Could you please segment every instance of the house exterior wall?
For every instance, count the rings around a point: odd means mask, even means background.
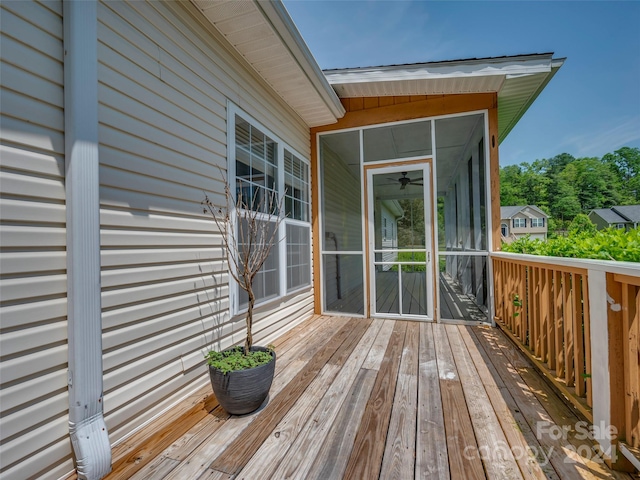
[[[202,213],[201,202],[205,191],[220,205],[225,185],[218,167],[226,168],[226,106],[229,99],[305,155],[309,155],[308,128],[225,48],[215,32],[199,23],[200,13],[190,3],[138,2],[104,2],[99,5],[99,67],[102,265],[105,390],[105,419],[114,443],[208,380],[202,357],[208,342],[223,348],[244,339],[244,316],[229,319],[229,280],[220,237],[210,219]],[[254,336],[257,342],[291,328],[289,314],[298,322],[311,315],[312,290],[257,311]]]
[[[0,349],[2,353],[0,403],[3,413],[0,423],[3,441],[0,456],[1,478],[25,478],[42,475],[56,478],[72,470],[71,447],[68,436],[66,259],[64,151],[63,40],[62,1],[42,3],[10,1],[1,3],[2,40],[0,44],[2,61],[0,74],[2,112],[0,140],[2,202],[1,265]]]
[[[117,2],[98,4],[98,40],[101,266],[104,390],[104,413],[112,445],[209,381],[202,354],[211,345],[222,347],[244,340],[244,316],[229,317],[227,267],[218,233],[200,205],[205,193],[221,205],[225,186],[218,167],[226,168],[227,144],[227,101],[231,101],[309,158],[309,128],[270,90],[189,2]],[[0,342],[3,357],[1,382],[2,476],[58,478],[74,470],[68,430],[64,151],[62,2],[2,2],[2,195],[2,331]],[[254,341],[264,344],[313,314],[313,288],[258,307],[254,317]]]

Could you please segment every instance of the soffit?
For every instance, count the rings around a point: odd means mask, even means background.
[[[260,2],[253,0],[191,0],[206,18],[226,39],[230,44],[264,80],[302,119],[310,127],[331,124],[344,115],[344,110],[336,94],[329,85],[281,2]]]
[[[325,74],[329,82],[341,98],[358,97],[485,93],[497,92],[498,96],[498,110],[499,140],[502,141],[519,120],[563,63],[564,59],[554,60],[551,53],[526,55],[401,65],[331,70],[326,70]]]

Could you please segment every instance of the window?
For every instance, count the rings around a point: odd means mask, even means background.
[[[526,226],[526,219],[522,218],[514,218],[513,221],[513,228],[525,228]]]
[[[531,221],[531,227],[544,227],[544,218],[532,218]]]
[[[507,237],[508,235],[508,225],[504,223],[502,223],[501,226],[501,234],[503,237]]]
[[[275,228],[275,219],[268,214],[277,211],[277,205],[268,205],[272,194],[283,199],[283,218],[276,236],[277,243],[273,246],[265,263],[255,278],[253,285],[257,304],[273,299],[311,284],[310,176],[308,163],[283,142],[230,105],[229,128],[234,134],[234,150],[235,160],[231,164],[235,170],[230,172],[230,184],[235,186],[236,198],[241,200],[244,207],[262,213],[260,220],[271,224]],[[236,299],[232,304],[235,314],[248,306],[248,295],[234,283],[232,289]]]
[[[285,211],[288,218],[309,222],[309,166],[289,151],[285,149],[284,156],[285,188]]]
[[[623,223],[618,223],[616,226],[617,229],[623,229],[625,228],[625,224]]]

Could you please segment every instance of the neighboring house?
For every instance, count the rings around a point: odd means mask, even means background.
[[[374,262],[368,234],[374,208],[366,199],[424,198],[427,305],[415,320],[439,321],[437,258],[443,258],[469,293],[490,305],[488,252],[500,249],[499,165],[497,148],[563,63],[550,53],[321,72],[281,2],[191,0],[176,2],[51,2],[2,2],[2,91],[1,172],[2,191],[1,432],[0,475],[4,478],[59,478],[76,472],[83,478],[102,478],[111,467],[111,448],[208,382],[202,355],[209,346],[226,347],[243,339],[245,301],[229,278],[220,233],[200,207],[205,193],[217,204],[223,204],[225,180],[245,192],[277,192],[286,196],[286,217],[278,234],[281,240],[256,281],[255,341],[266,343],[316,313],[379,316],[372,301]],[[399,178],[392,186],[372,187],[379,176]],[[392,219],[387,223],[386,242],[392,242],[398,228]],[[436,202],[444,206],[444,223],[437,225]],[[438,229],[445,231],[446,245],[437,245]],[[350,299],[333,309],[332,298]],[[398,177],[407,170],[407,185]]]
[[[628,205],[626,206],[616,206],[609,208],[595,209],[590,212],[588,216],[592,223],[594,223],[599,230],[607,228],[624,229],[628,230],[636,228],[640,225],[640,205]]]
[[[548,228],[548,215],[536,206],[530,205],[525,206],[502,206],[500,209],[501,222],[500,223],[500,230],[503,241],[509,243],[528,234],[533,239],[546,240]]]

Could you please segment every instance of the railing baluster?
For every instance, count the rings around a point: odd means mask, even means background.
[[[564,317],[562,308],[563,302],[562,273],[559,271],[555,271],[554,274],[555,315],[555,321],[556,325],[555,329],[556,343],[556,377],[560,378],[564,377],[565,366],[564,355]]]
[[[592,371],[591,362],[591,344],[590,340],[591,336],[591,330],[588,291],[588,276],[583,274],[582,279],[583,316],[585,345],[585,371],[586,375],[585,382],[587,406],[592,407],[593,405],[593,401],[592,380],[591,375]]]
[[[540,292],[541,292],[539,300],[540,328],[540,357],[543,362],[548,363],[548,339],[549,319],[548,315],[549,307],[548,308],[549,300],[549,285],[547,282],[547,268],[540,269]]]
[[[538,345],[540,344],[538,322],[538,300],[539,296],[538,289],[538,269],[534,266],[531,270],[531,282],[532,290],[531,301],[529,304],[531,307],[531,329],[529,333],[529,347],[534,355],[538,356]]]
[[[581,275],[572,273],[572,292],[574,301],[573,306],[573,326],[574,350],[575,372],[575,391],[578,396],[583,396],[585,392],[584,373],[584,341],[582,315],[581,284]]]
[[[573,386],[574,382],[574,363],[573,359],[574,355],[573,334],[573,330],[572,293],[570,282],[570,278],[571,274],[567,272],[563,272],[563,291],[564,301],[563,306],[565,334],[564,339],[565,344],[564,348],[565,360],[565,380],[567,387]]]
[[[527,339],[528,331],[528,307],[530,300],[527,294],[527,268],[525,265],[521,265],[520,268],[521,275],[520,290],[522,298],[520,333],[519,337],[523,344],[525,344]]]
[[[553,278],[554,270],[547,268],[545,277],[546,287],[546,291],[545,295],[546,303],[545,314],[547,318],[547,364],[550,370],[554,370],[556,365],[555,323],[553,313]]]

